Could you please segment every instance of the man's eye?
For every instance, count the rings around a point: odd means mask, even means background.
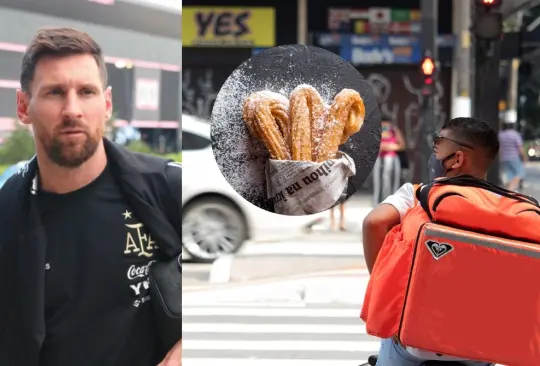
[[[88,89],[84,89],[82,92],[83,94],[88,95],[95,94],[94,90]]]
[[[51,89],[53,90],[49,91],[49,94],[54,95],[58,95],[62,94],[62,91],[59,89]]]

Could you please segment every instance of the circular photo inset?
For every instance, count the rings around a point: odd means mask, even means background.
[[[285,215],[308,215],[325,211],[347,199],[359,189],[370,174],[379,153],[381,134],[381,120],[376,98],[369,84],[353,66],[334,53],[320,48],[301,45],[288,45],[272,48],[257,54],[240,65],[229,77],[220,90],[214,105],[211,117],[211,137],[214,156],[223,175],[235,191],[252,204],[270,212]]]

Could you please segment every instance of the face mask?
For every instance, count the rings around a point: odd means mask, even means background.
[[[455,156],[455,152],[440,160],[437,159],[435,154],[433,152],[429,159],[428,163],[428,167],[430,176],[430,180],[432,181],[437,178],[443,177],[452,169],[446,169],[444,165],[445,162]]]

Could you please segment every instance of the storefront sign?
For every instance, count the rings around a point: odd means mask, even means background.
[[[275,9],[268,7],[245,8],[235,7],[183,7],[182,16],[182,39],[183,47],[275,47]]]
[[[328,8],[328,31],[361,34],[412,34],[417,34],[421,32],[420,21],[420,10],[410,9],[383,8],[375,7],[365,9],[345,8]]]
[[[386,36],[378,37],[348,36],[350,37],[342,37],[341,50],[341,56],[355,65],[366,64],[410,64],[419,62],[421,58],[421,50],[419,40],[415,37]]]
[[[419,37],[415,36],[401,36],[397,35],[391,36],[370,36],[340,35],[339,39],[340,53],[341,57],[355,65],[370,64],[370,65],[385,64],[412,64],[420,62],[422,55],[422,49]],[[440,35],[437,41],[439,47],[452,47],[454,43],[455,39],[452,35]],[[326,37],[320,37],[327,44],[339,40],[326,34]]]

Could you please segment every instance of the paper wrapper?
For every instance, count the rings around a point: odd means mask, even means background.
[[[274,213],[288,215],[306,215],[322,212],[334,206],[347,188],[348,178],[356,174],[354,162],[351,157],[344,153],[338,151],[338,158],[319,163],[303,161],[279,160],[269,160],[265,170],[266,176],[267,196],[274,202]]]

